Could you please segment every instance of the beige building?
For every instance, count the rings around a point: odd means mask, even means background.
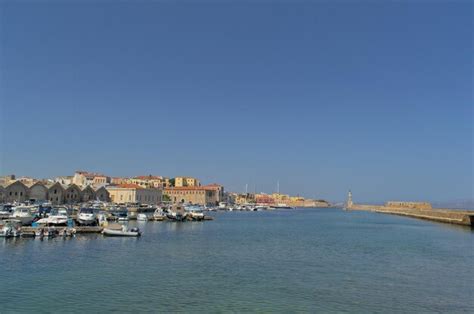
[[[107,186],[106,188],[110,196],[110,200],[115,203],[130,203],[153,204],[157,204],[161,203],[162,192],[160,189],[152,188],[144,188],[136,184],[120,184],[122,185],[111,186]]]
[[[74,184],[68,185],[63,185],[58,182],[47,184],[39,181],[30,185],[26,185],[19,181],[15,181],[6,186],[0,184],[0,202],[22,202],[31,200],[34,201],[48,201],[53,204],[76,203],[85,202],[97,199],[104,201],[109,201],[109,195],[107,191],[103,186],[95,190],[88,186],[83,189]]]
[[[136,184],[144,188],[163,188],[167,186],[166,181],[166,179],[160,176],[157,176],[149,175],[147,176],[139,176],[129,179],[128,178],[128,183]]]
[[[84,187],[88,185],[97,186],[101,186],[112,183],[111,182],[111,178],[102,174],[98,173],[92,173],[84,171],[76,171],[72,179],[72,183],[75,184],[80,187]]]
[[[37,182],[29,186],[29,190],[28,197],[31,200],[40,201],[44,201],[48,200],[48,189],[44,184],[40,182]]]
[[[200,186],[200,183],[198,179],[190,177],[176,177],[175,180],[175,187],[196,187]]]
[[[5,187],[5,202],[23,202],[27,200],[28,200],[28,188],[26,185],[19,181],[14,181],[16,182],[11,183]]]
[[[0,179],[0,185],[4,186],[4,187],[10,184],[11,183],[13,183],[16,179],[15,175],[12,174],[12,175],[1,176]]]
[[[69,204],[72,203],[77,203],[82,202],[82,191],[80,187],[74,184],[71,184],[65,188],[64,195],[64,202]]]
[[[64,202],[64,198],[65,190],[63,186],[63,185],[58,182],[46,186],[48,187],[48,200],[53,204],[63,204]]]
[[[224,192],[222,186],[215,184],[216,185],[200,186],[178,187],[172,187],[164,189],[164,194],[170,197],[172,203],[187,203],[203,205],[216,205],[223,200],[223,196]]]

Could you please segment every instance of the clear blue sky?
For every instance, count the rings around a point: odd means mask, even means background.
[[[115,176],[150,174],[169,176],[186,175],[200,177],[205,183],[220,182],[229,190],[242,191],[247,182],[250,190],[273,192],[279,178],[282,191],[340,201],[351,187],[356,200],[410,199],[417,200],[446,200],[471,198],[473,191],[473,116],[472,72],[473,2],[388,2],[366,1],[358,3],[340,2],[271,3],[228,2],[224,4],[157,1],[119,1],[80,1],[64,4],[54,1],[3,1],[1,5],[1,173],[45,177],[70,174],[77,169],[99,171]]]

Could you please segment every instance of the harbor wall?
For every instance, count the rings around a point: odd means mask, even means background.
[[[358,210],[389,214],[399,215],[404,216],[435,221],[468,226],[474,226],[474,211],[465,210],[443,209],[437,209],[429,208],[425,209],[415,208],[410,208],[387,206],[358,204],[354,204],[345,209],[350,210]]]

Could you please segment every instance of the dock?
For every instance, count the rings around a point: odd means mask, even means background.
[[[74,229],[75,229],[77,234],[82,233],[101,233],[103,229],[103,227],[97,226],[75,226]],[[22,234],[30,234],[34,235],[36,230],[40,229],[45,227],[36,227],[23,226],[21,229]],[[54,227],[54,229],[58,230],[62,230],[68,227]]]

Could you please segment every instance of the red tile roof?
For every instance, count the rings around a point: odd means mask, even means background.
[[[156,179],[160,180],[164,178],[160,176],[146,175],[148,176],[138,176],[134,177],[134,179],[147,180],[153,180],[151,179],[156,180]]]
[[[139,189],[143,189],[142,187],[136,184],[132,184],[126,183],[128,184],[121,184],[114,186],[120,188]]]

